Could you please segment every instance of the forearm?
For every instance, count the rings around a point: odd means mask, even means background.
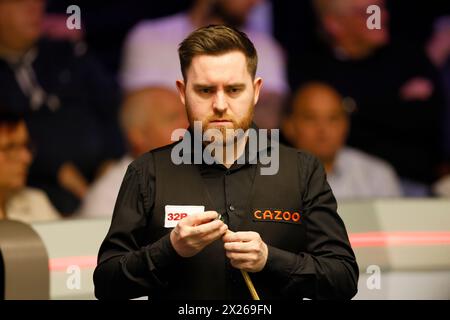
[[[167,271],[180,258],[173,248],[170,242],[169,235],[166,235],[154,243],[135,251],[130,251],[111,256],[107,251],[100,255],[100,262],[94,274],[95,292],[97,298],[102,299],[128,299],[156,293],[164,289],[168,285],[167,276]],[[110,257],[105,256],[110,255]]]
[[[278,279],[279,289],[285,296],[294,297],[304,297],[316,299],[350,299],[356,294],[357,288],[357,264],[351,256],[319,255],[315,255],[308,253],[301,253],[297,254],[283,250],[268,245],[269,249],[268,258],[263,272],[269,273]]]

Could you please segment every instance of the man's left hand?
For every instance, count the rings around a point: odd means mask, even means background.
[[[250,272],[258,272],[262,270],[266,263],[268,255],[268,248],[261,238],[259,233],[250,231],[246,232],[233,232],[228,230],[222,238],[224,242],[224,246],[227,256],[230,260],[232,266],[238,269]]]

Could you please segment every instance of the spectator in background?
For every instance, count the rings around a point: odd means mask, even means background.
[[[65,215],[74,211],[83,197],[90,183],[105,160],[122,155],[123,148],[117,123],[118,91],[114,83],[86,52],[86,47],[79,44],[75,45],[70,42],[48,40],[41,37],[41,27],[44,14],[45,0],[27,0],[25,1],[0,1],[0,100],[6,103],[14,111],[30,111],[26,119],[30,133],[37,145],[37,154],[30,171],[29,183],[46,191],[54,205]]]
[[[446,164],[440,168],[444,176],[433,185],[433,191],[435,195],[445,197],[450,197],[450,15],[449,15],[438,18],[434,25],[434,31],[427,45],[427,53],[430,59],[440,72],[445,95],[445,111],[442,120],[444,131],[444,139],[443,144],[446,160]]]
[[[175,91],[175,84],[173,79],[181,79],[182,76],[177,63],[177,46],[189,33],[198,28],[210,24],[226,24],[243,29],[254,43],[260,57],[258,66],[257,75],[263,77],[265,81],[258,104],[255,109],[255,121],[261,128],[278,128],[283,99],[288,90],[285,74],[285,66],[282,50],[272,37],[264,33],[244,29],[249,14],[255,5],[259,4],[260,0],[196,0],[190,11],[163,18],[141,22],[131,31],[125,42],[123,62],[120,79],[124,90],[129,93],[144,87],[155,86],[165,86]]]
[[[337,200],[347,199],[377,197],[398,197],[402,195],[400,184],[395,172],[389,164],[382,160],[358,150],[345,146],[345,142],[349,128],[349,120],[342,98],[337,91],[323,83],[311,82],[298,89],[293,98],[283,122],[283,134],[294,147],[308,151],[318,157],[324,165],[327,175],[327,179]]]
[[[32,156],[30,148],[30,140],[25,122],[18,114],[11,113],[0,110],[0,219],[9,219],[18,220],[27,223],[35,221],[51,220],[58,219],[59,215],[48,199],[45,193],[37,189],[26,187],[26,181],[30,164],[32,160]]]
[[[75,39],[83,38],[89,46],[90,52],[95,55],[110,73],[116,75],[121,61],[121,49],[126,35],[135,24],[145,19],[155,19],[187,10],[191,7],[193,0],[175,0],[153,1],[131,0],[75,0],[48,0],[47,12],[44,24],[44,33],[52,38]],[[263,0],[251,10],[247,24],[248,29],[262,32],[271,33],[272,29],[272,6],[270,0]],[[82,14],[82,30],[70,30],[66,28],[67,15],[66,11],[69,6],[75,4],[80,7]]]
[[[389,15],[383,0],[315,0],[314,3],[323,37],[321,46],[302,56],[298,56],[290,61],[290,80],[294,88],[311,80],[324,81],[332,85],[352,104],[351,127],[348,144],[385,160],[391,163],[402,178],[403,185],[415,187],[405,189],[407,194],[426,195],[426,188],[416,188],[410,181],[419,182],[428,185],[437,178],[437,167],[442,159],[441,145],[442,133],[439,119],[443,104],[443,97],[436,71],[427,58],[424,51],[410,50],[406,47],[398,47],[390,42],[388,25]],[[381,29],[369,30],[366,24],[369,16],[366,12],[368,5],[378,5],[381,10]]]
[[[129,152],[116,164],[93,184],[86,196],[80,210],[80,217],[110,217],[112,214],[120,186],[128,166],[133,160],[142,154],[159,147],[172,143],[171,139],[171,135],[174,130],[178,128],[187,128],[188,124],[185,110],[177,94],[166,88],[155,88],[149,89],[142,89],[134,92],[128,96],[120,113],[120,118],[123,131],[126,138]]]
[[[435,183],[433,186],[433,191],[434,195],[441,197],[445,197],[450,198],[450,175],[446,175]]]
[[[450,15],[444,16],[437,19],[434,25],[434,31],[426,47],[428,56],[432,62],[439,71],[440,74],[445,96],[445,111],[443,119],[444,131],[444,149],[447,160],[450,161]]]
[[[44,23],[44,33],[49,37],[63,39],[78,39],[82,38],[88,44],[90,53],[96,56],[101,64],[111,74],[116,75],[121,61],[121,49],[126,35],[133,26],[138,22],[144,19],[152,19],[175,13],[188,8],[192,0],[175,0],[153,1],[131,0],[98,0],[94,1],[90,0],[47,0],[47,12]],[[67,29],[66,22],[68,17],[67,8],[72,5],[78,5],[81,10],[81,19],[82,25],[80,30],[73,29],[71,30]]]

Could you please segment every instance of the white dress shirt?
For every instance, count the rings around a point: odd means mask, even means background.
[[[92,184],[88,191],[76,216],[80,218],[107,217],[111,217],[113,212],[117,196],[123,179],[129,164],[134,160],[130,155],[126,155],[111,167],[108,171]]]
[[[120,74],[120,81],[124,91],[131,91],[150,86],[163,86],[176,90],[175,81],[182,78],[177,50],[179,45],[194,29],[187,13],[180,13],[172,16],[151,20],[147,20],[137,24],[128,35],[124,45],[123,58]],[[265,90],[283,94],[288,91],[284,58],[281,48],[272,37],[264,33],[244,30],[256,48],[258,55],[258,65],[256,75],[263,78]]]
[[[399,180],[392,166],[383,160],[349,147],[344,147],[338,154],[334,165],[333,172],[327,175],[327,179],[337,200],[363,198],[386,197],[402,197],[402,190]]]
[[[29,223],[39,221],[45,221],[56,220],[61,217],[57,211],[53,206],[45,193],[38,189],[27,187],[16,193],[6,202],[6,215],[8,219],[22,221],[20,222]]]

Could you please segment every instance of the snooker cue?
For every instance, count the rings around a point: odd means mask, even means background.
[[[255,300],[260,300],[260,299],[257,292],[249,275],[247,272],[241,269],[240,271],[249,290],[254,301]]]
[[[248,273],[245,271],[241,269],[240,270],[242,275],[249,291],[254,301],[255,300],[260,300],[259,296]],[[224,221],[223,220],[222,215],[220,213],[216,219]]]

